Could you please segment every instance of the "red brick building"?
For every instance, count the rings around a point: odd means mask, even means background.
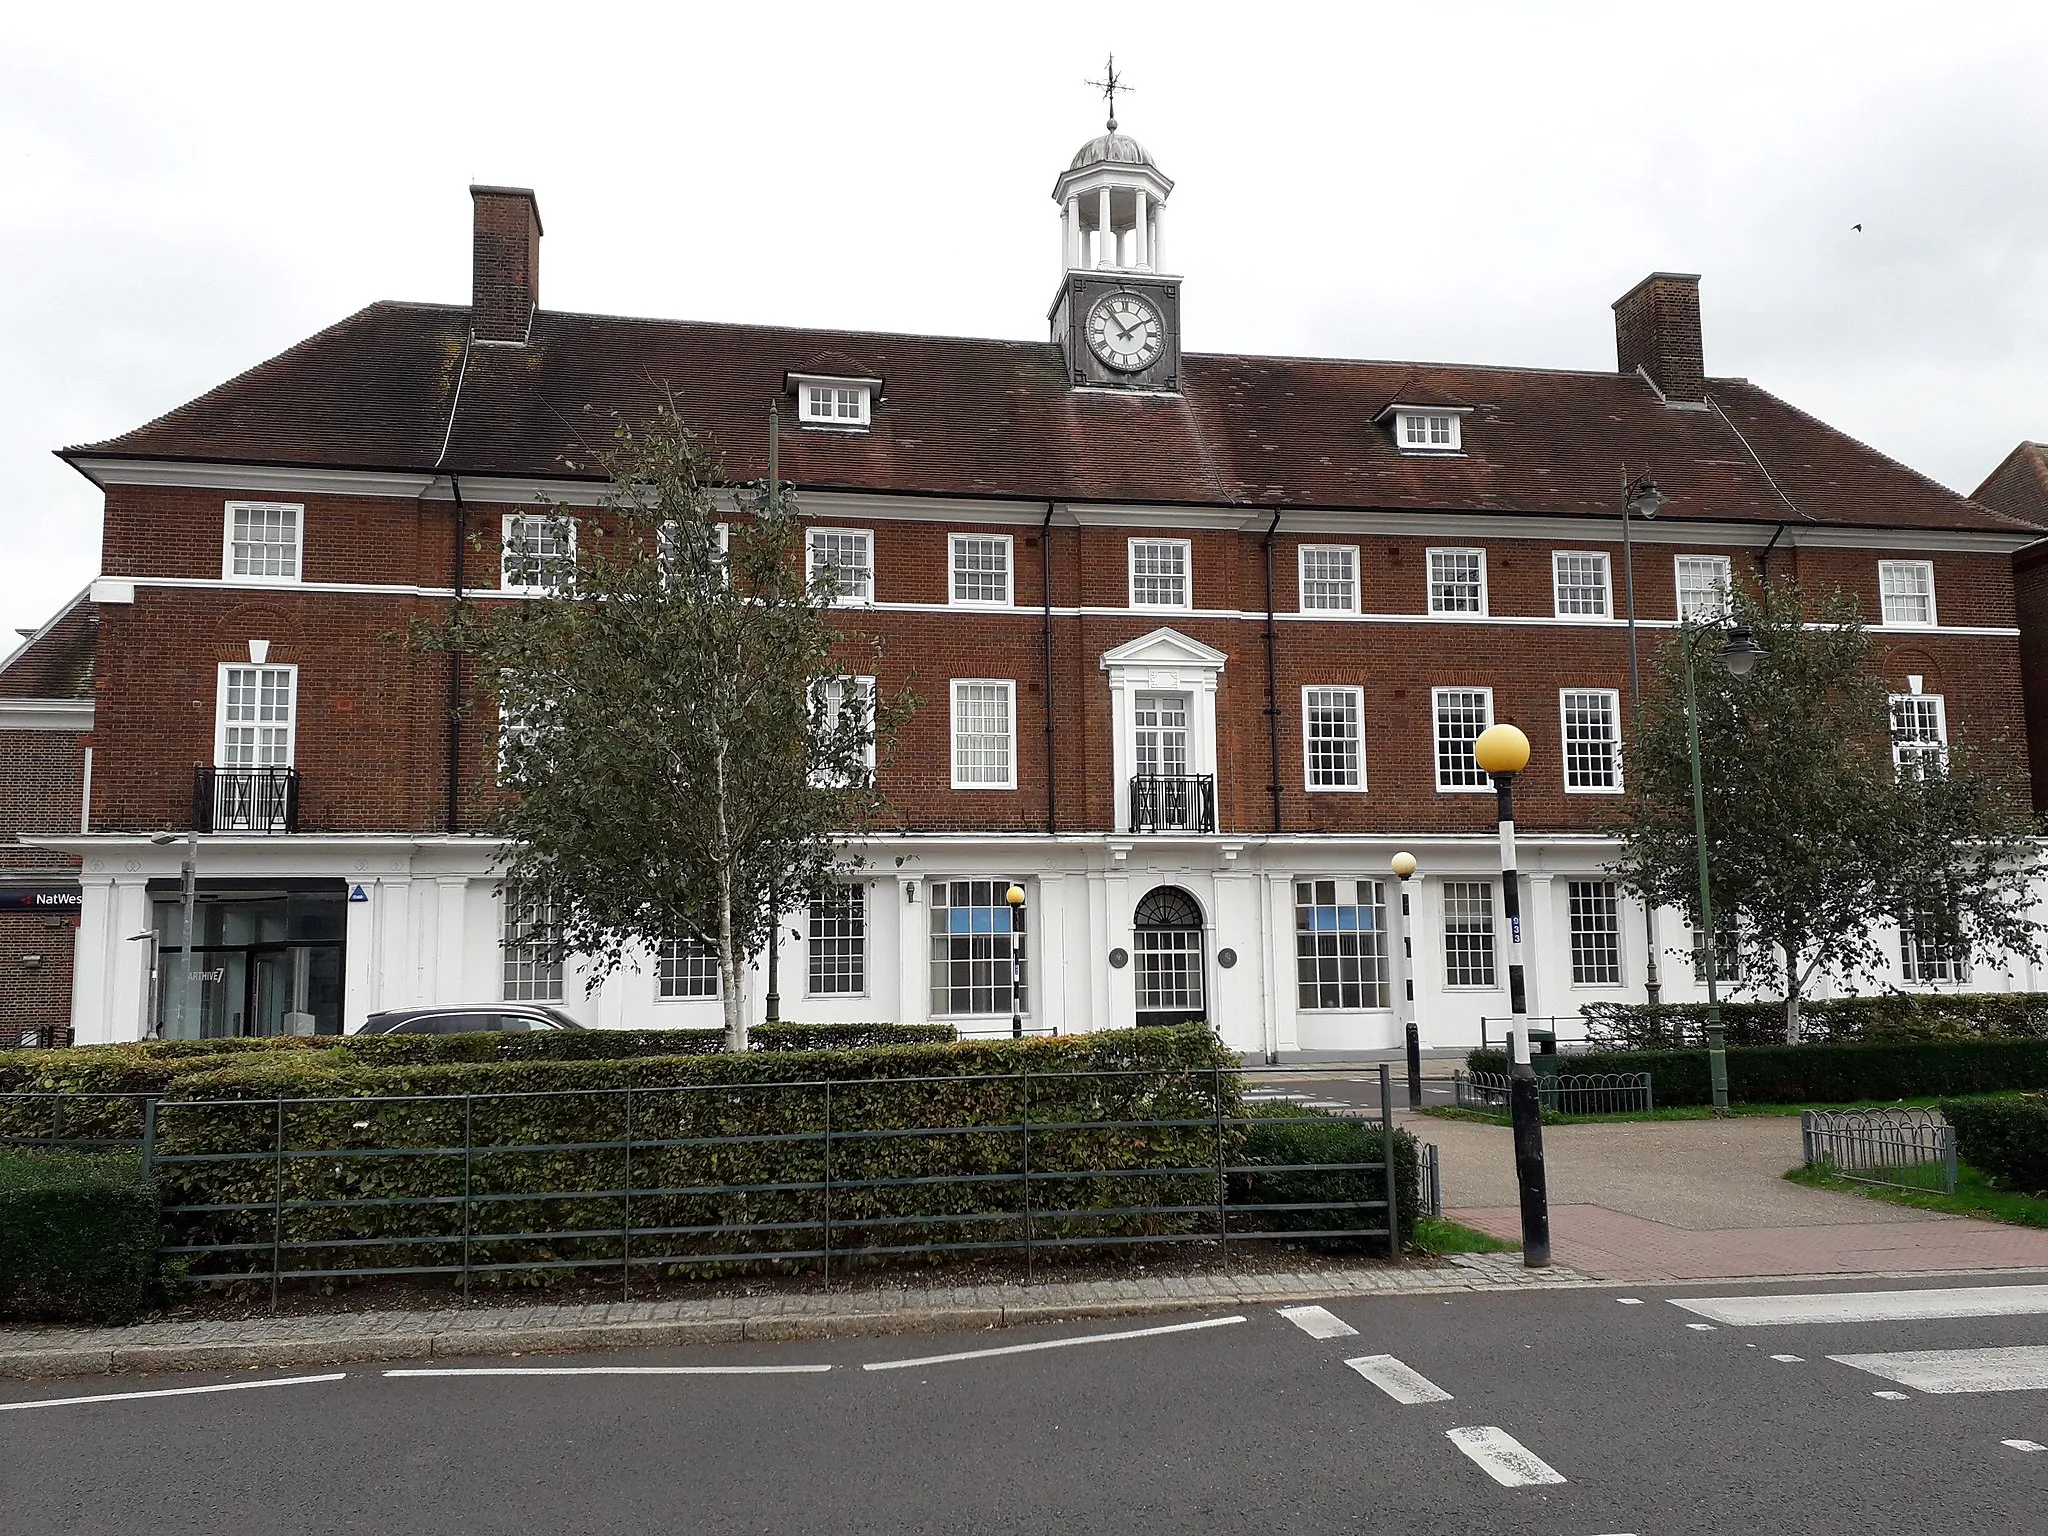
[[[1622,479],[1651,471],[1669,502],[1633,532],[1633,603],[1649,650],[1686,615],[1716,613],[1730,582],[1782,577],[1856,594],[1881,635],[1904,714],[1925,744],[2023,735],[2013,556],[2040,528],[1947,491],[1741,379],[1705,375],[1696,277],[1655,273],[1617,302],[1613,373],[1184,353],[1162,239],[1171,183],[1133,139],[1112,133],[1087,144],[1056,183],[1063,261],[1047,342],[833,332],[570,314],[539,307],[540,212],[528,191],[477,187],[472,305],[377,303],[143,428],[65,454],[106,493],[89,832],[37,843],[83,861],[84,918],[73,1007],[81,1039],[127,1038],[154,1018],[181,1032],[343,1027],[396,1004],[558,994],[590,1024],[712,1023],[718,1007],[699,957],[677,950],[583,995],[579,976],[535,965],[497,888],[485,825],[495,723],[470,702],[475,680],[393,640],[409,618],[534,595],[504,578],[502,540],[540,497],[593,505],[591,422],[649,414],[664,390],[725,449],[733,481],[763,474],[767,404],[782,402],[781,466],[863,626],[885,638],[884,687],[910,682],[924,701],[881,780],[900,821],[866,843],[859,881],[790,917],[780,963],[786,1017],[927,1019],[1007,1029],[1008,882],[1026,887],[1027,1009],[1034,1027],[1093,1028],[1195,1014],[1248,1050],[1380,1045],[1393,1038],[1390,855],[1415,853],[1413,952],[1425,1039],[1456,1044],[1508,1009],[1492,806],[1468,745],[1489,720],[1515,721],[1535,744],[1519,793],[1533,1012],[1644,994],[1646,921],[1605,873],[1628,690]],[[200,1019],[178,1009],[180,851],[148,840],[199,824]],[[1665,912],[1658,928],[1665,996],[1695,994],[1683,921]],[[1905,956],[1898,982],[1957,985]]]

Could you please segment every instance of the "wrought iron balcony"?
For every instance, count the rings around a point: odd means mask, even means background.
[[[1136,832],[1169,832],[1210,833],[1215,827],[1213,775],[1135,775],[1130,782],[1131,831]]]
[[[193,803],[194,826],[201,832],[230,832],[293,833],[297,831],[300,777],[295,769],[283,767],[235,768],[196,766],[194,770]]]

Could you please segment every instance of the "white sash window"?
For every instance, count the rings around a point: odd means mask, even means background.
[[[296,665],[263,666],[224,664],[219,669],[215,762],[218,768],[292,767],[295,749]]]

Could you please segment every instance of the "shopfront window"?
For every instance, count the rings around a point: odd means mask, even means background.
[[[176,893],[152,892],[152,929],[156,939],[152,1007],[158,1035],[168,1038],[219,1038],[289,1034],[339,1034],[342,1028],[343,966],[346,902],[344,891],[289,893],[273,890],[203,891],[195,899],[191,967],[187,968],[182,898]]]

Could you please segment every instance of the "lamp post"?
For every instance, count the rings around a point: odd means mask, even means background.
[[[1706,828],[1695,663],[1697,650],[1704,636],[1722,633],[1718,628],[1687,624],[1682,640],[1686,693],[1686,712],[1701,924],[1701,954],[1708,995],[1707,1039],[1713,1107],[1724,1110],[1729,1103],[1724,1029],[1718,997],[1715,931]],[[1739,624],[1728,627],[1716,658],[1733,678],[1746,678],[1764,654],[1747,627]]]
[[[1400,967],[1397,1001],[1402,1012],[1407,1063],[1409,1107],[1418,1109],[1422,1103],[1419,1032],[1415,1003],[1408,881],[1416,870],[1417,862],[1412,854],[1402,851],[1393,856],[1390,867],[1399,881],[1398,934],[1399,944],[1395,954]]]
[[[1023,1038],[1020,998],[1021,982],[1021,935],[1018,922],[1027,896],[1020,885],[1012,883],[1007,890],[1004,897],[1010,909],[1010,993],[1012,1038]]]
[[[1513,1019],[1510,1106],[1521,1213],[1525,1267],[1547,1267],[1551,1261],[1547,1198],[1538,1089],[1530,1058],[1512,794],[1514,777],[1529,763],[1530,743],[1522,730],[1505,723],[1491,726],[1474,742],[1474,759],[1496,789],[1504,908],[1510,931],[1509,991]]]
[[[183,978],[180,994],[178,1017],[181,1030],[192,1026],[197,1010],[197,973],[194,945],[197,858],[199,833],[196,826],[185,836],[186,850],[181,866]],[[151,835],[150,842],[157,846],[173,846],[181,840],[177,834],[167,832]],[[160,1022],[156,1032],[161,1033]]]
[[[1627,636],[1629,666],[1631,731],[1638,727],[1640,716],[1640,686],[1637,627],[1630,529],[1632,516],[1651,522],[1667,500],[1648,471],[1631,482],[1624,468],[1621,501],[1623,528]],[[1647,1004],[1654,1007],[1662,1001],[1658,959],[1659,952],[1655,903],[1646,900],[1644,906],[1646,945],[1645,991]]]

